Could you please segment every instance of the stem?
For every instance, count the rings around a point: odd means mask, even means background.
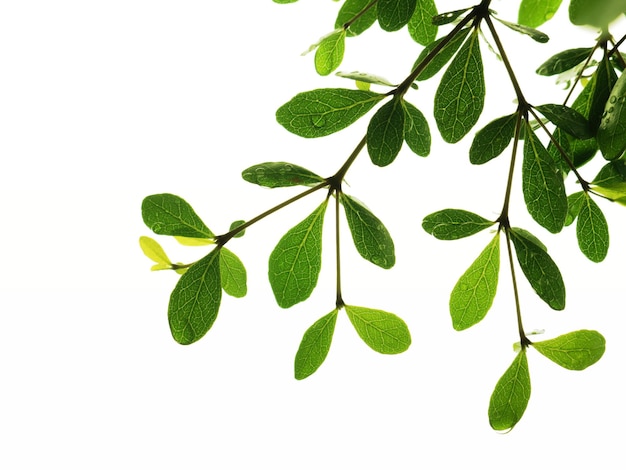
[[[522,113],[518,111],[515,130],[512,153],[505,193],[505,197],[502,210],[498,220],[505,229],[508,229],[509,225],[508,217],[511,193],[518,146],[521,131]]]
[[[340,200],[341,190],[339,189],[334,190],[335,198],[335,228],[336,250],[336,308],[341,309],[345,304],[342,297],[341,282],[341,265],[340,242]]]
[[[341,184],[345,176],[349,169],[365,146],[366,144],[366,136],[364,136],[353,151],[346,161],[338,171],[331,177],[327,178],[326,183],[332,188],[336,190],[341,190]]]
[[[369,4],[364,7],[363,9],[347,22],[342,25],[343,29],[346,30],[356,21],[361,17],[375,5],[378,3],[378,0],[372,0]]]
[[[512,280],[516,310],[517,321],[521,347],[524,349],[532,342],[527,338],[523,328],[518,290],[513,259],[510,235],[510,228],[505,226],[504,230],[506,239],[507,249]]]

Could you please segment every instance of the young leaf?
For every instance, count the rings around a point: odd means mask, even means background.
[[[389,32],[396,31],[400,29],[407,24],[412,16],[416,6],[416,0],[379,0],[377,4],[378,10],[378,21],[382,29]]]
[[[546,34],[531,27],[520,24],[513,23],[503,20],[499,18],[496,18],[499,22],[506,26],[510,29],[519,33],[530,36],[534,40],[540,43],[545,43],[549,41],[549,38]]]
[[[364,10],[371,2],[371,0],[346,0],[340,9],[335,24],[335,28],[341,28]],[[369,10],[361,15],[358,19],[354,21],[346,31],[348,36],[357,36],[359,35],[371,27],[377,18],[377,14],[376,3]]]
[[[430,152],[431,138],[428,122],[422,113],[414,106],[410,103],[403,100],[402,104],[404,111],[404,139],[410,149],[419,156],[428,156]]]
[[[543,76],[548,76],[557,75],[572,69],[587,59],[593,50],[592,48],[576,48],[566,50],[552,56],[537,69],[536,73]],[[540,1],[543,3],[543,0],[537,0]]]
[[[525,276],[540,298],[546,302],[553,310],[563,310],[565,307],[565,288],[560,271],[546,250],[522,232],[513,228],[510,231],[519,264]]]
[[[232,252],[223,247],[220,250],[220,268],[221,286],[228,295],[239,298],[244,297],[247,292],[247,274],[244,266],[240,259]]]
[[[577,218],[583,203],[585,196],[585,191],[581,191],[569,195],[567,199],[568,203],[568,213],[564,225],[567,226],[571,225],[576,218]]]
[[[416,42],[424,46],[434,41],[437,35],[438,27],[434,25],[432,20],[435,15],[437,15],[437,9],[434,0],[417,0],[416,6],[413,14],[408,23],[408,29],[411,36]]]
[[[221,300],[222,290],[220,272],[220,250],[219,247],[194,264],[182,275],[172,293],[169,301],[168,314],[171,334],[178,343],[185,345],[195,342],[202,338],[211,327],[217,316]]]
[[[605,339],[599,332],[591,330],[580,330],[565,334],[553,339],[532,343],[532,345],[537,351],[557,364],[569,370],[583,370],[597,362],[603,356],[605,349]]]
[[[497,383],[491,397],[488,410],[489,421],[492,428],[498,431],[507,431],[513,428],[519,421],[523,415],[528,404],[531,392],[531,386],[527,358],[525,349],[522,349],[517,355],[513,362]]]
[[[471,212],[459,209],[445,209],[426,216],[422,223],[423,229],[428,233],[441,240],[455,240],[473,235],[491,226],[495,223]]]
[[[522,167],[522,187],[524,198],[528,211],[535,221],[552,233],[557,233],[562,229],[567,213],[567,200],[562,176],[557,172],[552,158],[542,144],[528,124],[524,146],[524,157]]]
[[[144,223],[156,234],[197,238],[214,238],[214,234],[211,231],[196,214],[193,209],[186,201],[179,197],[171,194],[157,194],[146,197],[142,203],[142,215]]]
[[[185,237],[181,236],[174,236],[175,240],[179,243],[184,246],[205,246],[215,244],[215,239]]]
[[[337,318],[338,310],[336,309],[318,320],[305,332],[295,357],[294,367],[295,377],[298,381],[306,378],[313,374],[322,364],[326,358],[330,348]]]
[[[466,38],[471,28],[468,27],[460,31],[448,42],[422,71],[418,76],[416,80],[421,81],[426,80],[432,77],[444,67],[448,61],[452,58]],[[413,71],[422,62],[424,58],[436,48],[446,37],[442,37],[424,48],[420,54],[413,67]]]
[[[343,206],[350,230],[356,249],[363,258],[385,269],[391,268],[395,263],[395,252],[393,240],[385,227],[379,219],[364,206],[356,200],[347,195],[342,193],[340,196],[340,202]]]
[[[558,127],[569,134],[579,139],[588,139],[594,137],[586,118],[577,111],[564,105],[554,104],[546,104],[535,107],[540,113]]]
[[[517,118],[517,114],[510,115],[501,117],[492,121],[476,133],[469,152],[470,160],[471,164],[483,164],[500,155],[506,149],[514,135]]]
[[[394,98],[379,109],[375,114],[368,125],[367,134],[367,148],[371,159],[374,164],[381,167],[386,166],[393,162],[397,156],[402,146],[404,134],[404,125],[405,117],[401,99]]]
[[[454,330],[460,331],[468,328],[479,322],[485,317],[493,302],[497,289],[500,259],[499,231],[492,240],[457,282],[451,293],[449,305]]]
[[[271,188],[295,186],[296,185],[313,186],[324,181],[325,179],[309,170],[294,164],[283,162],[266,162],[261,164],[253,165],[242,172],[242,177],[245,181],[262,186]]]
[[[389,312],[361,307],[345,305],[346,312],[352,324],[363,341],[374,350],[383,354],[397,354],[406,351],[411,343],[411,338],[410,333],[406,324],[401,318]]]
[[[444,74],[435,95],[434,116],[441,135],[446,142],[455,143],[462,139],[476,123],[483,109],[485,93],[484,73],[478,38],[478,31],[475,30],[461,48]]]
[[[165,252],[158,242],[151,238],[146,236],[141,236],[139,240],[140,246],[144,254],[153,261],[158,264],[151,266],[152,271],[172,269],[172,264]]]
[[[576,229],[577,238],[580,249],[587,258],[594,262],[599,262],[603,261],[607,254],[609,246],[609,234],[607,222],[601,210],[595,202],[591,198],[588,193],[584,193],[584,197],[578,215],[578,219]]]
[[[349,126],[365,114],[377,103],[385,97],[385,95],[363,90],[337,89],[319,89],[300,93],[278,109],[276,113],[276,120],[290,132],[305,138],[312,138],[325,136],[339,131]]]
[[[318,74],[324,76],[328,75],[340,65],[343,59],[345,48],[345,42],[346,32],[344,29],[340,29],[332,34],[324,38],[319,44],[316,51],[315,60],[315,67]]]
[[[619,158],[626,149],[626,74],[622,74],[618,79],[614,86],[606,103],[602,119],[597,134],[597,141],[600,149],[605,159],[612,160]]]
[[[281,239],[270,255],[269,262],[269,280],[278,305],[283,308],[288,308],[308,298],[316,286],[321,266],[322,238],[323,219],[327,205],[326,199],[318,208],[305,219],[286,233]]]
[[[234,230],[244,224],[246,222],[243,220],[238,220],[232,222],[229,228],[229,232],[230,231]],[[244,229],[235,235],[234,234],[233,238],[240,238],[244,236],[246,230]]]
[[[522,0],[519,7],[518,20],[519,23],[534,28],[539,26],[551,19],[557,11],[562,1],[563,0]]]

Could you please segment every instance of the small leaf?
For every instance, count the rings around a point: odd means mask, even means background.
[[[421,81],[426,80],[432,77],[443,68],[454,55],[464,41],[471,29],[468,27],[458,32],[433,58],[424,68],[415,80]],[[420,54],[413,67],[414,71],[421,63],[440,43],[446,39],[446,37],[442,37],[424,48]]]
[[[335,28],[341,28],[364,10],[371,2],[371,0],[346,0],[340,9],[335,24]],[[354,21],[346,31],[348,36],[358,36],[371,27],[377,19],[377,14],[376,3],[369,10],[362,14],[358,19]]]
[[[384,78],[374,75],[356,71],[354,72],[337,72],[336,75],[340,77],[354,80],[358,82],[362,82],[370,84],[374,84],[389,87],[394,87],[398,86],[393,84]]]
[[[404,111],[404,139],[410,149],[416,154],[424,157],[429,155],[431,144],[431,136],[428,123],[423,114],[414,106],[410,103],[403,100],[402,104]]]
[[[541,114],[562,130],[575,137],[581,139],[588,139],[594,137],[586,118],[577,111],[564,105],[554,104],[546,104],[535,107]]]
[[[221,301],[221,295],[222,291],[220,273],[220,249],[215,249],[206,256],[194,264],[182,275],[172,293],[169,301],[168,314],[171,333],[177,342],[184,345],[190,344],[199,340],[207,333],[216,319]]]
[[[382,29],[389,32],[396,31],[400,29],[408,23],[411,18],[416,7],[416,0],[379,0],[377,4],[378,12],[378,21]]]
[[[163,235],[180,236],[195,238],[214,238],[214,234],[211,231],[196,214],[193,209],[186,201],[179,197],[171,194],[157,194],[146,197],[142,203],[142,215],[144,223],[155,233]]]
[[[281,239],[270,255],[269,262],[269,279],[278,305],[283,308],[288,308],[308,298],[316,286],[321,266],[322,240],[322,233],[324,216],[327,205],[326,199],[318,208],[305,219],[286,233]]]
[[[396,354],[401,353],[407,350],[411,343],[411,338],[410,333],[406,324],[401,318],[389,312],[361,307],[345,305],[345,307],[348,317],[362,340],[370,347],[377,352],[384,354]]]
[[[172,269],[172,264],[165,252],[158,242],[151,238],[146,236],[141,236],[139,240],[140,246],[143,252],[148,258],[157,263],[151,267],[152,271]]]
[[[546,34],[531,27],[520,24],[513,23],[497,18],[498,21],[512,30],[522,34],[527,35],[537,42],[541,43],[545,43],[549,41],[549,36]]]
[[[326,37],[319,43],[316,51],[315,60],[315,67],[318,74],[324,76],[328,75],[339,67],[343,59],[345,48],[345,43],[346,31],[341,29]]]
[[[508,146],[514,135],[515,131],[516,122],[518,118],[517,114],[510,115],[501,117],[492,121],[476,133],[469,152],[470,160],[471,164],[483,164],[500,155]]]
[[[232,222],[229,228],[229,232],[236,229],[237,228],[246,223],[245,222],[244,220],[238,220]],[[235,238],[239,238],[243,237],[245,233],[245,229],[242,230],[232,237]]]
[[[552,56],[537,69],[536,73],[543,76],[548,76],[557,75],[572,69],[586,60],[592,52],[593,48],[576,48],[563,51]],[[543,0],[540,0],[543,4]]]
[[[576,229],[577,238],[579,246],[583,254],[589,259],[594,262],[600,262],[604,260],[608,252],[609,244],[609,236],[608,225],[603,213],[596,203],[591,198],[588,193],[584,193],[584,197],[579,211]]]
[[[242,177],[245,181],[262,186],[271,188],[297,186],[295,185],[312,186],[322,183],[325,179],[309,170],[294,164],[283,162],[266,162],[261,164],[253,165],[242,172]]]
[[[343,89],[318,89],[298,94],[276,111],[277,121],[290,132],[305,138],[312,138],[326,136],[344,129],[356,121],[365,114],[377,103],[385,97],[385,95],[367,91]]]
[[[434,25],[440,26],[452,23],[453,22],[462,15],[470,10],[472,8],[466,8],[442,13],[435,16],[431,20]]]
[[[367,129],[367,148],[371,159],[374,164],[381,167],[386,166],[393,162],[401,149],[404,136],[404,123],[405,117],[401,99],[397,98],[390,101],[381,107],[372,118]]]
[[[520,4],[518,18],[518,22],[533,28],[541,25],[552,18],[557,11],[562,1],[563,0],[522,0]]]
[[[478,257],[460,278],[452,290],[449,304],[453,327],[457,332],[466,329],[478,323],[484,318],[491,307],[497,290],[500,258],[499,231]]]
[[[305,332],[296,355],[294,365],[295,379],[300,380],[305,379],[314,373],[322,364],[326,358],[330,348],[337,318],[338,310],[336,309],[318,320]]]
[[[568,204],[568,213],[564,225],[567,226],[571,225],[578,216],[583,203],[585,196],[585,191],[581,191],[572,194],[567,198]]]
[[[550,360],[563,367],[570,370],[582,370],[596,363],[603,356],[605,349],[605,339],[599,332],[591,330],[579,330],[565,334],[553,339],[532,343],[532,346],[539,352]]]
[[[416,7],[412,16],[408,23],[408,28],[410,36],[418,43],[425,46],[435,40],[437,35],[438,27],[432,23],[433,18],[437,13],[437,9],[434,0],[417,0]]]
[[[205,246],[215,244],[215,239],[200,238],[196,238],[179,236],[174,236],[175,240],[179,243],[184,246]]]
[[[247,292],[247,275],[245,267],[239,258],[232,252],[223,247],[220,250],[220,268],[221,286],[227,294],[237,298],[240,298],[245,296]]]
[[[497,383],[491,397],[488,410],[489,421],[492,428],[498,431],[507,431],[511,429],[518,423],[526,409],[531,395],[531,386],[527,358],[525,349],[522,349],[516,356],[513,362]]]
[[[618,79],[614,86],[606,103],[602,119],[597,134],[597,141],[600,149],[605,159],[612,160],[619,158],[626,149],[626,74],[622,74]]]
[[[471,212],[459,209],[445,209],[426,216],[422,223],[423,229],[428,233],[441,240],[455,240],[473,235],[491,226],[495,223]]]
[[[343,206],[350,230],[356,249],[363,258],[385,269],[391,268],[395,263],[395,250],[393,241],[389,233],[380,220],[363,205],[353,198],[343,193],[340,196],[340,201]]]

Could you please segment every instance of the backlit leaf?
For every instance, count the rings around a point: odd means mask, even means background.
[[[597,362],[603,356],[605,349],[605,339],[599,332],[591,330],[579,330],[565,334],[553,339],[532,343],[532,346],[539,352],[557,364],[569,370],[583,370]]]
[[[295,186],[296,185],[313,186],[324,181],[324,178],[300,166],[294,164],[283,162],[266,162],[261,164],[253,165],[242,172],[242,177],[245,181],[262,186],[271,188]]]
[[[545,43],[549,41],[548,35],[531,27],[521,24],[512,23],[501,19],[500,18],[496,18],[498,21],[514,31],[526,35],[530,37],[534,40],[540,43]]]
[[[144,223],[155,233],[163,235],[180,236],[195,238],[214,238],[214,234],[210,230],[197,215],[193,209],[186,201],[179,197],[171,194],[157,194],[146,197],[142,203],[142,215]]]
[[[603,213],[596,203],[591,198],[588,193],[584,193],[584,197],[579,211],[576,229],[577,238],[580,249],[587,258],[594,262],[602,262],[608,253],[609,243],[609,236],[608,225]]]
[[[140,246],[143,252],[148,258],[157,263],[151,267],[152,271],[172,269],[172,264],[165,252],[158,242],[149,237],[141,236],[139,240]]]
[[[433,24],[440,26],[452,23],[453,22],[462,15],[472,9],[470,8],[465,8],[457,10],[450,11],[439,14],[432,18]]]
[[[330,348],[337,318],[338,310],[336,309],[318,320],[305,332],[296,355],[294,365],[295,379],[301,380],[310,376],[319,368],[326,358]]]
[[[364,342],[374,350],[383,354],[397,354],[406,351],[411,343],[411,338],[410,333],[406,324],[401,318],[389,312],[361,307],[345,305],[345,307],[348,317],[359,335]]]
[[[457,51],[467,36],[471,28],[465,28],[457,33],[437,54],[422,71],[418,76],[416,80],[421,81],[426,80],[432,77],[444,67]],[[424,48],[420,54],[413,67],[413,71],[423,60],[430,53],[446,38],[442,37]]]
[[[389,87],[394,87],[398,86],[393,84],[384,78],[374,75],[361,72],[337,72],[336,75],[345,78],[351,79],[360,82],[379,85]]]
[[[579,191],[568,196],[567,200],[568,202],[568,213],[564,225],[567,226],[571,225],[576,218],[577,218],[583,203],[585,196],[585,191]]]
[[[378,21],[382,29],[389,32],[399,30],[408,23],[416,7],[416,0],[379,0],[377,4],[378,12]]]
[[[500,155],[510,143],[514,135],[517,118],[517,114],[500,117],[492,121],[476,133],[469,151],[470,162],[474,164],[483,164]]]
[[[371,3],[371,0],[346,0],[340,9],[335,24],[335,28],[341,28],[355,17]],[[371,27],[377,18],[377,9],[375,3],[368,11],[361,15],[358,19],[354,21],[346,31],[348,36],[355,36],[359,35]]]
[[[492,428],[499,431],[507,431],[511,429],[518,423],[526,409],[531,395],[531,384],[526,353],[526,349],[522,349],[516,356],[513,362],[497,383],[491,397],[488,410],[489,421]]]
[[[592,48],[576,48],[563,51],[552,56],[537,69],[536,73],[543,76],[547,76],[558,75],[575,67],[583,62],[588,58],[592,51]],[[543,0],[535,0],[543,3]]]
[[[541,25],[552,18],[557,11],[562,1],[563,0],[522,0],[520,4],[518,16],[518,22],[524,25],[534,28]]]
[[[417,43],[425,46],[435,40],[437,34],[438,28],[432,21],[433,17],[437,14],[437,9],[434,0],[417,0],[416,6],[413,14],[408,23],[408,29],[411,36]]]
[[[205,246],[215,244],[215,239],[200,238],[196,238],[179,236],[174,236],[175,240],[179,243],[184,246]]]
[[[341,63],[343,59],[345,48],[345,43],[346,31],[341,29],[324,38],[318,45],[315,56],[315,66],[317,73],[323,76],[328,75],[336,69]]]
[[[220,250],[220,268],[221,286],[228,295],[239,298],[244,297],[247,292],[247,275],[245,267],[239,258],[232,252],[223,247]]]
[[[428,156],[430,152],[431,142],[431,136],[428,123],[423,114],[414,106],[410,103],[403,100],[402,103],[404,110],[404,139],[410,149],[419,156]]]
[[[562,130],[575,137],[583,140],[594,137],[586,118],[576,110],[560,104],[546,104],[535,107],[545,117]]]
[[[571,22],[576,25],[589,25],[601,28],[605,28],[614,20],[619,16],[626,11],[626,0],[603,0],[600,6],[597,0],[571,0],[569,7],[569,17]]]
[[[597,141],[600,149],[605,159],[612,160],[619,158],[626,149],[626,74],[622,74],[615,84],[606,103],[602,119],[597,134]]]
[[[426,216],[422,223],[423,229],[428,233],[441,240],[454,240],[470,236],[494,225],[495,222],[491,221],[471,212],[459,209],[445,209]]]
[[[404,124],[405,116],[401,98],[394,98],[379,109],[370,121],[367,131],[367,146],[368,152],[373,163],[378,166],[386,166],[393,162],[401,149],[404,137]]]

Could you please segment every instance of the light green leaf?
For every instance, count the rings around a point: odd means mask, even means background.
[[[402,147],[404,135],[404,126],[405,116],[401,98],[394,98],[379,109],[372,118],[368,126],[367,133],[367,146],[368,152],[372,161],[375,165],[383,167],[388,165],[394,161]]]
[[[428,233],[441,240],[455,240],[473,235],[491,226],[495,223],[471,212],[459,209],[445,209],[426,216],[422,223],[423,229]]]
[[[406,351],[411,343],[411,338],[410,333],[406,324],[401,318],[389,312],[361,307],[345,305],[346,312],[352,324],[363,341],[374,350],[383,354],[397,354]]]
[[[612,160],[619,158],[626,149],[626,74],[622,74],[618,79],[614,86],[606,103],[602,119],[597,134],[597,141],[600,149],[605,159]]]
[[[609,244],[609,236],[608,225],[603,213],[596,203],[591,198],[588,193],[584,193],[584,197],[579,211],[576,229],[577,238],[579,246],[583,254],[589,259],[594,262],[600,262],[604,260],[608,252]]]
[[[245,181],[262,186],[271,188],[295,186],[297,185],[310,186],[316,185],[324,181],[324,178],[300,166],[294,164],[283,162],[266,162],[260,164],[254,165],[246,169],[242,173],[242,177]]]
[[[517,114],[500,117],[492,121],[476,133],[469,151],[470,161],[473,164],[483,164],[500,155],[508,146],[514,135],[517,118]]]
[[[462,139],[476,123],[483,109],[485,94],[484,75],[477,30],[475,30],[463,45],[445,72],[435,95],[434,116],[441,135],[446,142],[455,143]]]
[[[424,157],[429,155],[431,144],[431,136],[428,123],[423,114],[414,106],[410,103],[403,100],[402,103],[404,111],[404,139],[410,149],[416,154]]]
[[[619,160],[611,161],[604,165],[600,171],[593,180],[592,184],[602,186],[610,186],[621,183],[626,183],[626,160],[621,159]]]
[[[155,233],[163,235],[180,236],[195,238],[214,238],[214,234],[211,231],[196,214],[193,209],[186,201],[179,197],[171,194],[157,194],[146,197],[142,203],[142,215],[144,223]]]
[[[239,298],[244,297],[247,292],[247,275],[245,267],[239,258],[232,252],[223,247],[220,250],[220,268],[221,286],[228,295]]]
[[[557,75],[572,69],[586,60],[592,52],[593,48],[575,48],[563,51],[552,56],[537,69],[536,73],[543,76],[548,76]],[[543,3],[543,0],[536,0],[542,3]]]
[[[205,335],[216,319],[221,301],[222,290],[220,272],[220,249],[215,249],[206,256],[194,264],[182,275],[172,293],[169,301],[168,314],[171,333],[178,343],[186,345],[197,341]]]
[[[571,0],[569,7],[569,17],[571,22],[576,25],[589,25],[597,27],[601,29],[605,28],[620,15],[626,11],[626,0],[603,0],[600,6],[597,0]]]
[[[371,0],[346,0],[340,9],[335,24],[335,28],[341,28],[364,10],[371,2]],[[347,30],[347,36],[358,36],[371,27],[377,19],[377,9],[375,3],[369,10],[361,15],[358,19],[353,22]]]
[[[305,379],[314,373],[322,364],[326,358],[330,348],[337,318],[338,310],[336,309],[318,320],[305,332],[296,355],[294,365],[295,379],[300,380]]]
[[[391,268],[395,263],[395,250],[393,241],[389,233],[381,221],[363,205],[355,199],[343,193],[340,196],[340,202],[343,206],[350,230],[356,249],[363,258],[385,269]]]
[[[195,238],[179,236],[174,236],[175,240],[179,243],[184,246],[205,246],[215,244],[215,239],[199,238]]]
[[[512,23],[501,19],[496,17],[499,22],[506,26],[510,29],[516,32],[526,35],[530,37],[534,40],[540,43],[545,43],[549,41],[548,35],[531,27],[520,24]]]
[[[408,23],[416,7],[416,0],[378,0],[377,7],[378,21],[382,29],[389,32],[396,31],[400,29]]]
[[[377,103],[385,97],[385,95],[363,90],[337,89],[318,89],[298,94],[276,111],[277,121],[290,132],[305,138],[312,138],[325,136],[339,131],[349,126],[365,114]]]
[[[172,269],[172,264],[165,252],[158,242],[151,238],[146,236],[141,236],[139,240],[140,246],[143,252],[148,258],[157,263],[151,267],[152,271]]]
[[[542,115],[564,131],[573,136],[580,139],[588,139],[594,137],[586,118],[576,110],[560,104],[546,104],[535,107]]]
[[[563,0],[522,0],[520,4],[518,16],[518,22],[533,28],[538,27],[552,18],[557,11],[562,1]]]
[[[436,39],[438,28],[432,21],[433,17],[437,14],[437,9],[434,0],[417,0],[414,12],[408,23],[408,31],[412,38],[418,43],[425,46]]]
[[[568,213],[564,225],[567,226],[571,225],[578,216],[583,203],[585,196],[585,191],[581,191],[569,195],[567,199],[568,203]]]
[[[511,429],[518,423],[526,409],[531,395],[531,384],[526,353],[526,349],[522,349],[516,356],[513,362],[497,383],[491,397],[488,410],[489,421],[492,428],[498,431],[507,431]]]
[[[294,3],[299,0],[272,0],[276,3],[281,4],[285,4]]]
[[[351,79],[356,81],[370,84],[374,84],[389,87],[394,87],[398,86],[393,84],[384,78],[374,75],[356,71],[354,72],[337,72],[336,75],[340,77],[345,78]]]
[[[579,330],[565,334],[553,339],[532,343],[532,345],[537,351],[557,364],[569,370],[582,370],[596,363],[603,356],[605,349],[605,339],[599,332],[591,330]]]
[[[553,161],[557,170],[562,173],[563,176],[567,175],[571,169],[563,153],[573,162],[574,157],[570,147],[572,141],[581,142],[588,142],[593,141],[595,144],[595,139],[581,140],[576,139],[559,128],[557,127],[552,133],[554,141],[550,139],[547,150]],[[555,145],[554,140],[559,146]]]
[[[493,302],[497,289],[500,259],[499,231],[492,240],[457,282],[451,293],[449,305],[454,330],[460,331],[468,328],[479,322],[485,317]]]
[[[318,208],[305,219],[286,233],[281,239],[271,254],[269,260],[269,280],[278,305],[283,308],[288,308],[308,298],[316,286],[321,266],[322,240],[322,233],[324,216],[327,205],[326,199]]]
[[[346,31],[341,29],[326,37],[320,42],[317,48],[315,58],[315,67],[318,74],[324,76],[328,75],[336,69],[341,63],[343,59],[345,48],[345,43]]]
[[[460,31],[448,42],[422,71],[418,76],[416,80],[421,81],[426,80],[432,77],[443,68],[454,55],[464,41],[471,29],[469,27]],[[413,67],[414,71],[420,63],[446,38],[442,37],[424,48],[420,54]]]

